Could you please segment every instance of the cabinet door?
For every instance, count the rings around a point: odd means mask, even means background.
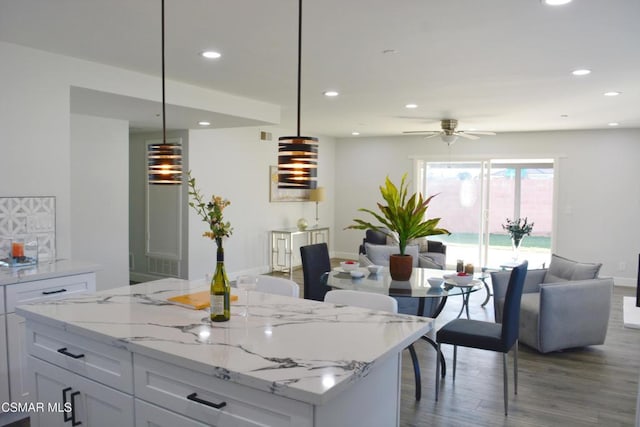
[[[32,418],[32,425],[44,427],[65,425],[65,414],[62,409],[63,399],[72,404],[72,411],[66,414],[68,422],[71,416],[76,422],[81,422],[83,426],[102,427],[125,427],[134,425],[133,396],[118,391],[30,356],[29,357],[29,366],[32,370],[34,395],[34,401],[44,403],[45,407],[57,404],[61,411],[45,411],[36,413]]]
[[[167,410],[143,401],[139,399],[135,399],[135,427],[174,427],[178,426],[183,427],[208,427],[208,425]]]
[[[9,402],[10,400],[9,388],[8,373],[7,348],[6,333],[5,325],[6,319],[6,315],[0,313],[0,402]]]
[[[7,325],[8,364],[10,379],[9,384],[11,400],[15,402],[24,402],[30,400],[27,373],[27,366],[25,338],[26,338],[25,319],[13,313],[6,315]]]

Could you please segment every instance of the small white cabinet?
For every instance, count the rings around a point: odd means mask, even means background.
[[[29,355],[29,364],[33,371],[32,381],[33,381],[34,402],[43,402],[47,405],[52,405],[53,410],[39,411],[32,414],[31,425],[44,427],[61,426],[72,426],[111,427],[116,426],[125,427],[134,425],[134,409],[133,396],[120,392],[77,374],[73,374],[63,369]]]
[[[86,273],[41,280],[28,281],[6,286],[6,310],[7,336],[5,341],[7,346],[10,400],[14,402],[30,401],[27,376],[25,337],[26,338],[25,321],[22,317],[15,314],[15,307],[19,305],[69,297],[91,292],[95,292],[95,273]]]

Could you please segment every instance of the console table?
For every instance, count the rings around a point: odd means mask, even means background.
[[[296,236],[305,236],[307,244],[326,243],[329,245],[329,227],[316,226],[301,230],[297,228],[291,228],[275,230],[271,230],[271,272],[278,271],[289,272],[289,277],[292,278],[294,243]]]

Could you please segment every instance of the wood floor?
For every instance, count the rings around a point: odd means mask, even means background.
[[[422,400],[416,403],[414,396],[414,378],[411,361],[407,351],[403,352],[402,388],[400,425],[404,427],[423,426],[449,426],[454,427],[475,426],[634,426],[638,380],[640,373],[640,330],[627,329],[622,326],[622,297],[635,295],[635,289],[616,287],[606,343],[602,345],[542,355],[524,345],[519,346],[519,372],[518,395],[513,395],[512,356],[509,357],[510,382],[509,415],[505,418],[503,407],[502,356],[496,353],[459,347],[456,380],[454,384],[449,371],[441,386],[439,401],[434,400],[435,351],[426,342],[416,344],[422,372]],[[484,290],[471,295],[471,318],[481,320],[493,320],[492,300],[484,309],[480,306],[486,295]],[[436,323],[436,328],[457,316],[461,302],[459,298],[451,298]],[[442,346],[448,364],[452,361],[452,346]],[[302,285],[302,270],[293,271],[293,280]],[[337,266],[340,260],[332,260]]]

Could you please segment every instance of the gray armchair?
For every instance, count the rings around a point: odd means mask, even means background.
[[[610,311],[613,282],[612,278],[598,278],[597,274],[601,264],[593,264],[579,263],[553,255],[549,269],[529,270],[525,282],[521,304],[519,337],[521,342],[543,353],[576,347],[603,344],[606,336]],[[510,273],[509,271],[491,272],[494,301],[494,311],[496,322],[502,322],[502,309]]]

